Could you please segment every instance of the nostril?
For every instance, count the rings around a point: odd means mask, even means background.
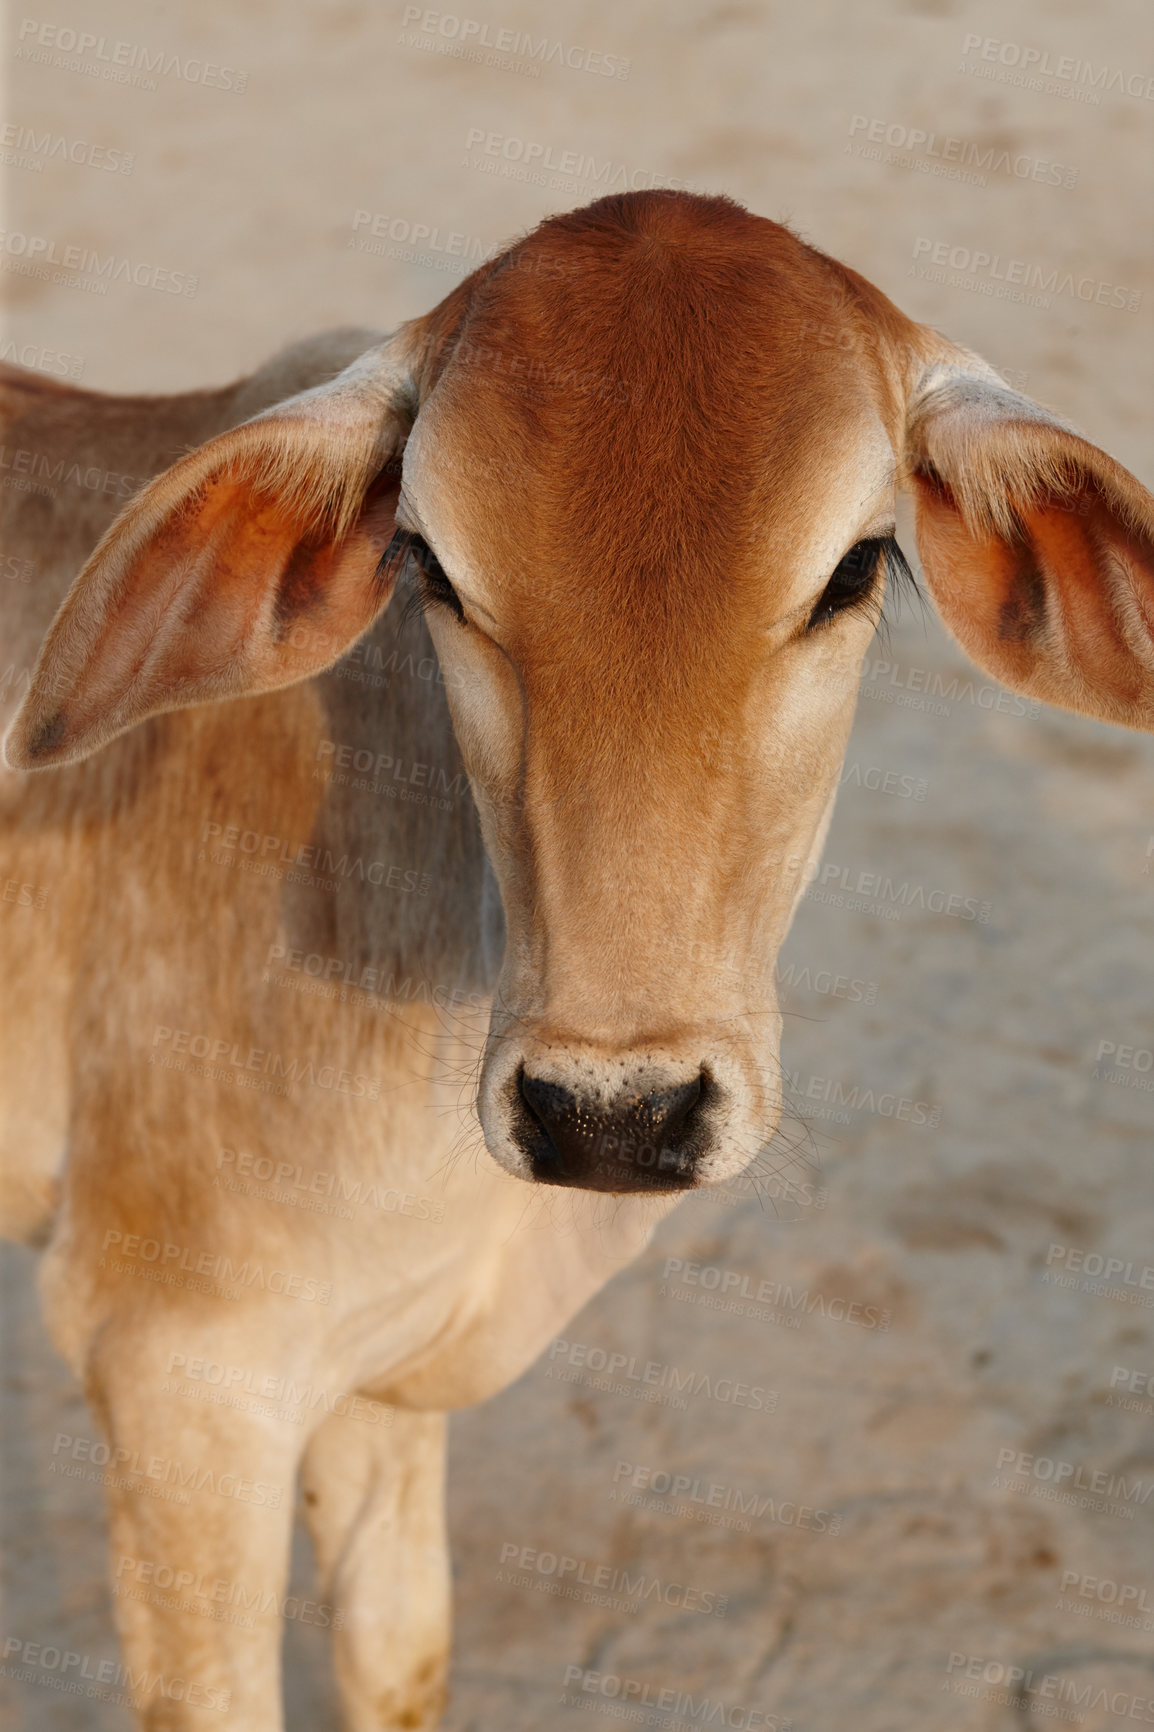
[[[544,1183],[615,1193],[689,1188],[697,1182],[696,1169],[710,1142],[710,1122],[719,1090],[707,1066],[685,1081],[658,1088],[624,1087],[607,1095],[527,1073],[523,1064],[509,1081],[510,1132],[528,1162],[533,1178]]]
[[[704,1072],[674,1089],[649,1094],[638,1103],[638,1120],[650,1134],[670,1138],[683,1130],[703,1094]]]
[[[518,1079],[522,1099],[539,1126],[551,1135],[567,1128],[588,1133],[596,1119],[602,1126],[614,1121],[628,1121],[636,1132],[648,1137],[670,1140],[682,1132],[702,1097],[705,1081],[704,1073],[670,1089],[619,1098],[611,1107],[600,1112],[582,1112],[572,1091],[556,1082],[528,1075],[522,1068]]]
[[[520,1090],[522,1098],[539,1124],[547,1130],[558,1119],[573,1113],[576,1107],[576,1100],[571,1091],[559,1084],[527,1075],[522,1068],[520,1075]]]

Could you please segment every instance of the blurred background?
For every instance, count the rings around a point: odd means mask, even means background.
[[[872,647],[822,884],[803,902],[780,967],[793,1112],[771,1184],[684,1202],[647,1254],[572,1322],[568,1342],[509,1392],[454,1422],[450,1503],[458,1606],[450,1732],[526,1732],[586,1725],[589,1711],[662,1726],[796,1727],[801,1732],[1005,1732],[1050,1717],[1090,1732],[1154,1721],[1154,1010],[1154,746],[1150,740],[1005,698],[915,608]],[[663,185],[726,192],[857,268],[908,312],[972,348],[1151,483],[1153,25],[1142,0],[978,5],[955,0],[631,5],[465,0],[455,14],[402,3],[57,0],[5,22],[3,357],[97,390],[165,393],[229,381],[292,340],[335,324],[389,327],[435,304],[482,258],[546,216],[609,192]],[[36,1318],[33,1254],[3,1247],[3,1632],[103,1658],[115,1652],[98,1488],[53,1472],[53,1439],[91,1424]],[[589,1368],[613,1352],[773,1390],[772,1412],[707,1394],[664,1406],[597,1384]],[[558,1596],[548,1575],[508,1568],[521,1547],[636,1570],[684,1590],[619,1610]],[[124,1729],[126,1710],[67,1697],[48,1673],[36,1683],[0,1677],[11,1732]],[[286,1625],[290,1728],[333,1728],[327,1652],[315,1627]],[[865,871],[892,886],[859,908],[841,890]]]

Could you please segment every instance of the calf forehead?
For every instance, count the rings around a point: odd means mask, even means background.
[[[862,428],[888,421],[885,381],[844,276],[785,229],[721,201],[652,198],[612,201],[545,225],[478,284],[435,395],[431,420],[458,503],[454,516],[473,557],[502,574],[505,585],[546,586],[553,608],[587,610],[592,598],[626,607],[658,592],[704,615],[731,605],[745,572],[770,578],[852,463]]]

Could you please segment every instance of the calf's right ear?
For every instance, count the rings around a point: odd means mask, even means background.
[[[975,357],[955,349],[927,369],[911,406],[907,461],[917,500],[917,544],[926,582],[943,619],[975,662],[1008,688],[1042,701],[1109,722],[1154,732],[1154,498],[1127,470],[1040,406],[1012,391]]]
[[[268,691],[300,681],[336,661],[388,605],[392,581],[377,576],[382,553],[393,534],[401,451],[416,406],[401,337],[369,350],[329,384],[303,392],[200,447],[153,481],[130,503],[99,544],[62,603],[31,675],[30,688],[5,740],[5,760],[18,770],[77,762],[150,715],[204,702]]]

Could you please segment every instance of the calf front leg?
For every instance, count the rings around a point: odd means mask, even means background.
[[[111,1454],[103,1473],[109,1503],[112,1583],[129,1691],[145,1732],[279,1732],[283,1729],[281,1674],[282,1613],[288,1577],[295,1477],[302,1446],[302,1428],[233,1407],[190,1399],[166,1370],[179,1337],[139,1317],[106,1328],[88,1364],[89,1397],[105,1428]]]
[[[376,1409],[393,1423],[371,1423],[352,1417],[330,1416],[312,1437],[303,1463],[302,1486],[325,1599],[332,1601],[336,1671],[346,1732],[429,1732],[438,1725],[445,1701],[450,1627],[450,1584],[444,1513],[445,1415]]]

